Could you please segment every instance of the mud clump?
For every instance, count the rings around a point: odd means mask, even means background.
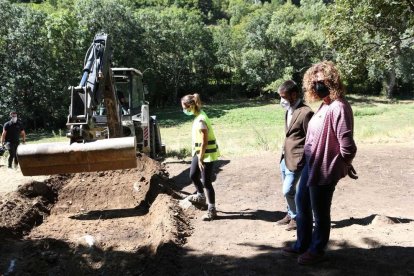
[[[59,274],[156,275],[175,274],[179,268],[176,257],[180,252],[180,245],[185,242],[189,227],[188,221],[174,198],[168,194],[170,189],[168,175],[160,163],[145,156],[139,156],[137,167],[133,169],[75,174],[47,179],[47,183],[33,183],[3,197],[1,205],[0,223],[3,242],[0,246],[0,274],[6,273],[12,266],[13,274]]]

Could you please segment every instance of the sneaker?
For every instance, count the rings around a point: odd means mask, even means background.
[[[202,220],[205,221],[211,221],[217,218],[217,213],[216,208],[212,208],[208,209],[207,213],[202,216]]]
[[[299,256],[297,262],[302,265],[312,265],[320,262],[324,260],[324,254],[321,254],[313,253],[309,251],[308,251],[303,254]]]
[[[288,231],[296,230],[297,227],[296,222],[294,219],[291,219],[285,230]]]
[[[287,214],[284,218],[276,222],[276,224],[280,225],[284,225],[289,223],[291,221],[291,217],[288,215]]]
[[[300,256],[303,252],[297,250],[291,247],[285,247],[283,248],[282,248],[281,252],[283,256],[288,257],[294,257],[296,258]]]
[[[195,194],[191,195],[187,197],[188,201],[194,204],[201,205],[206,205],[206,197],[198,195],[199,194]]]

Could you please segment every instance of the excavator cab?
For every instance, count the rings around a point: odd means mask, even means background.
[[[147,91],[143,83],[143,77],[141,72],[133,68],[112,68],[116,91],[120,104],[122,116],[122,134],[124,137],[135,136],[137,143],[137,152],[147,153],[152,158],[162,157],[166,152],[165,146],[162,142],[159,128],[156,116],[150,116],[148,103],[145,99]]]

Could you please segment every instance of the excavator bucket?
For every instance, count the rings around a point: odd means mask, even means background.
[[[44,175],[73,173],[112,170],[131,168],[135,168],[137,164],[136,153],[136,144],[135,137],[128,137],[124,138],[113,138],[84,143],[74,143],[70,144],[64,142],[36,144],[20,145],[17,150],[17,155],[21,170],[23,175],[27,176]]]

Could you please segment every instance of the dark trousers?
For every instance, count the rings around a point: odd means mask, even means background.
[[[309,251],[313,253],[322,254],[329,240],[331,224],[331,217],[330,213],[331,209],[331,204],[336,183],[325,185],[307,186],[308,174],[308,165],[306,164],[302,172],[301,178],[296,195],[295,199],[297,206],[297,215],[296,219],[297,223],[297,240],[294,246],[295,249],[302,252]],[[313,218],[315,221],[315,225],[313,228]]]
[[[205,187],[208,203],[215,204],[215,192],[212,183],[213,168],[214,162],[204,162],[204,169],[205,170],[201,171],[198,165],[198,159],[197,155],[194,155],[191,163],[190,174],[191,179],[195,185],[198,193],[204,193],[203,187],[204,189]]]
[[[19,144],[20,143],[9,143],[9,150],[8,167],[10,168],[12,167],[13,159],[16,166],[18,164],[17,155],[17,148]]]

